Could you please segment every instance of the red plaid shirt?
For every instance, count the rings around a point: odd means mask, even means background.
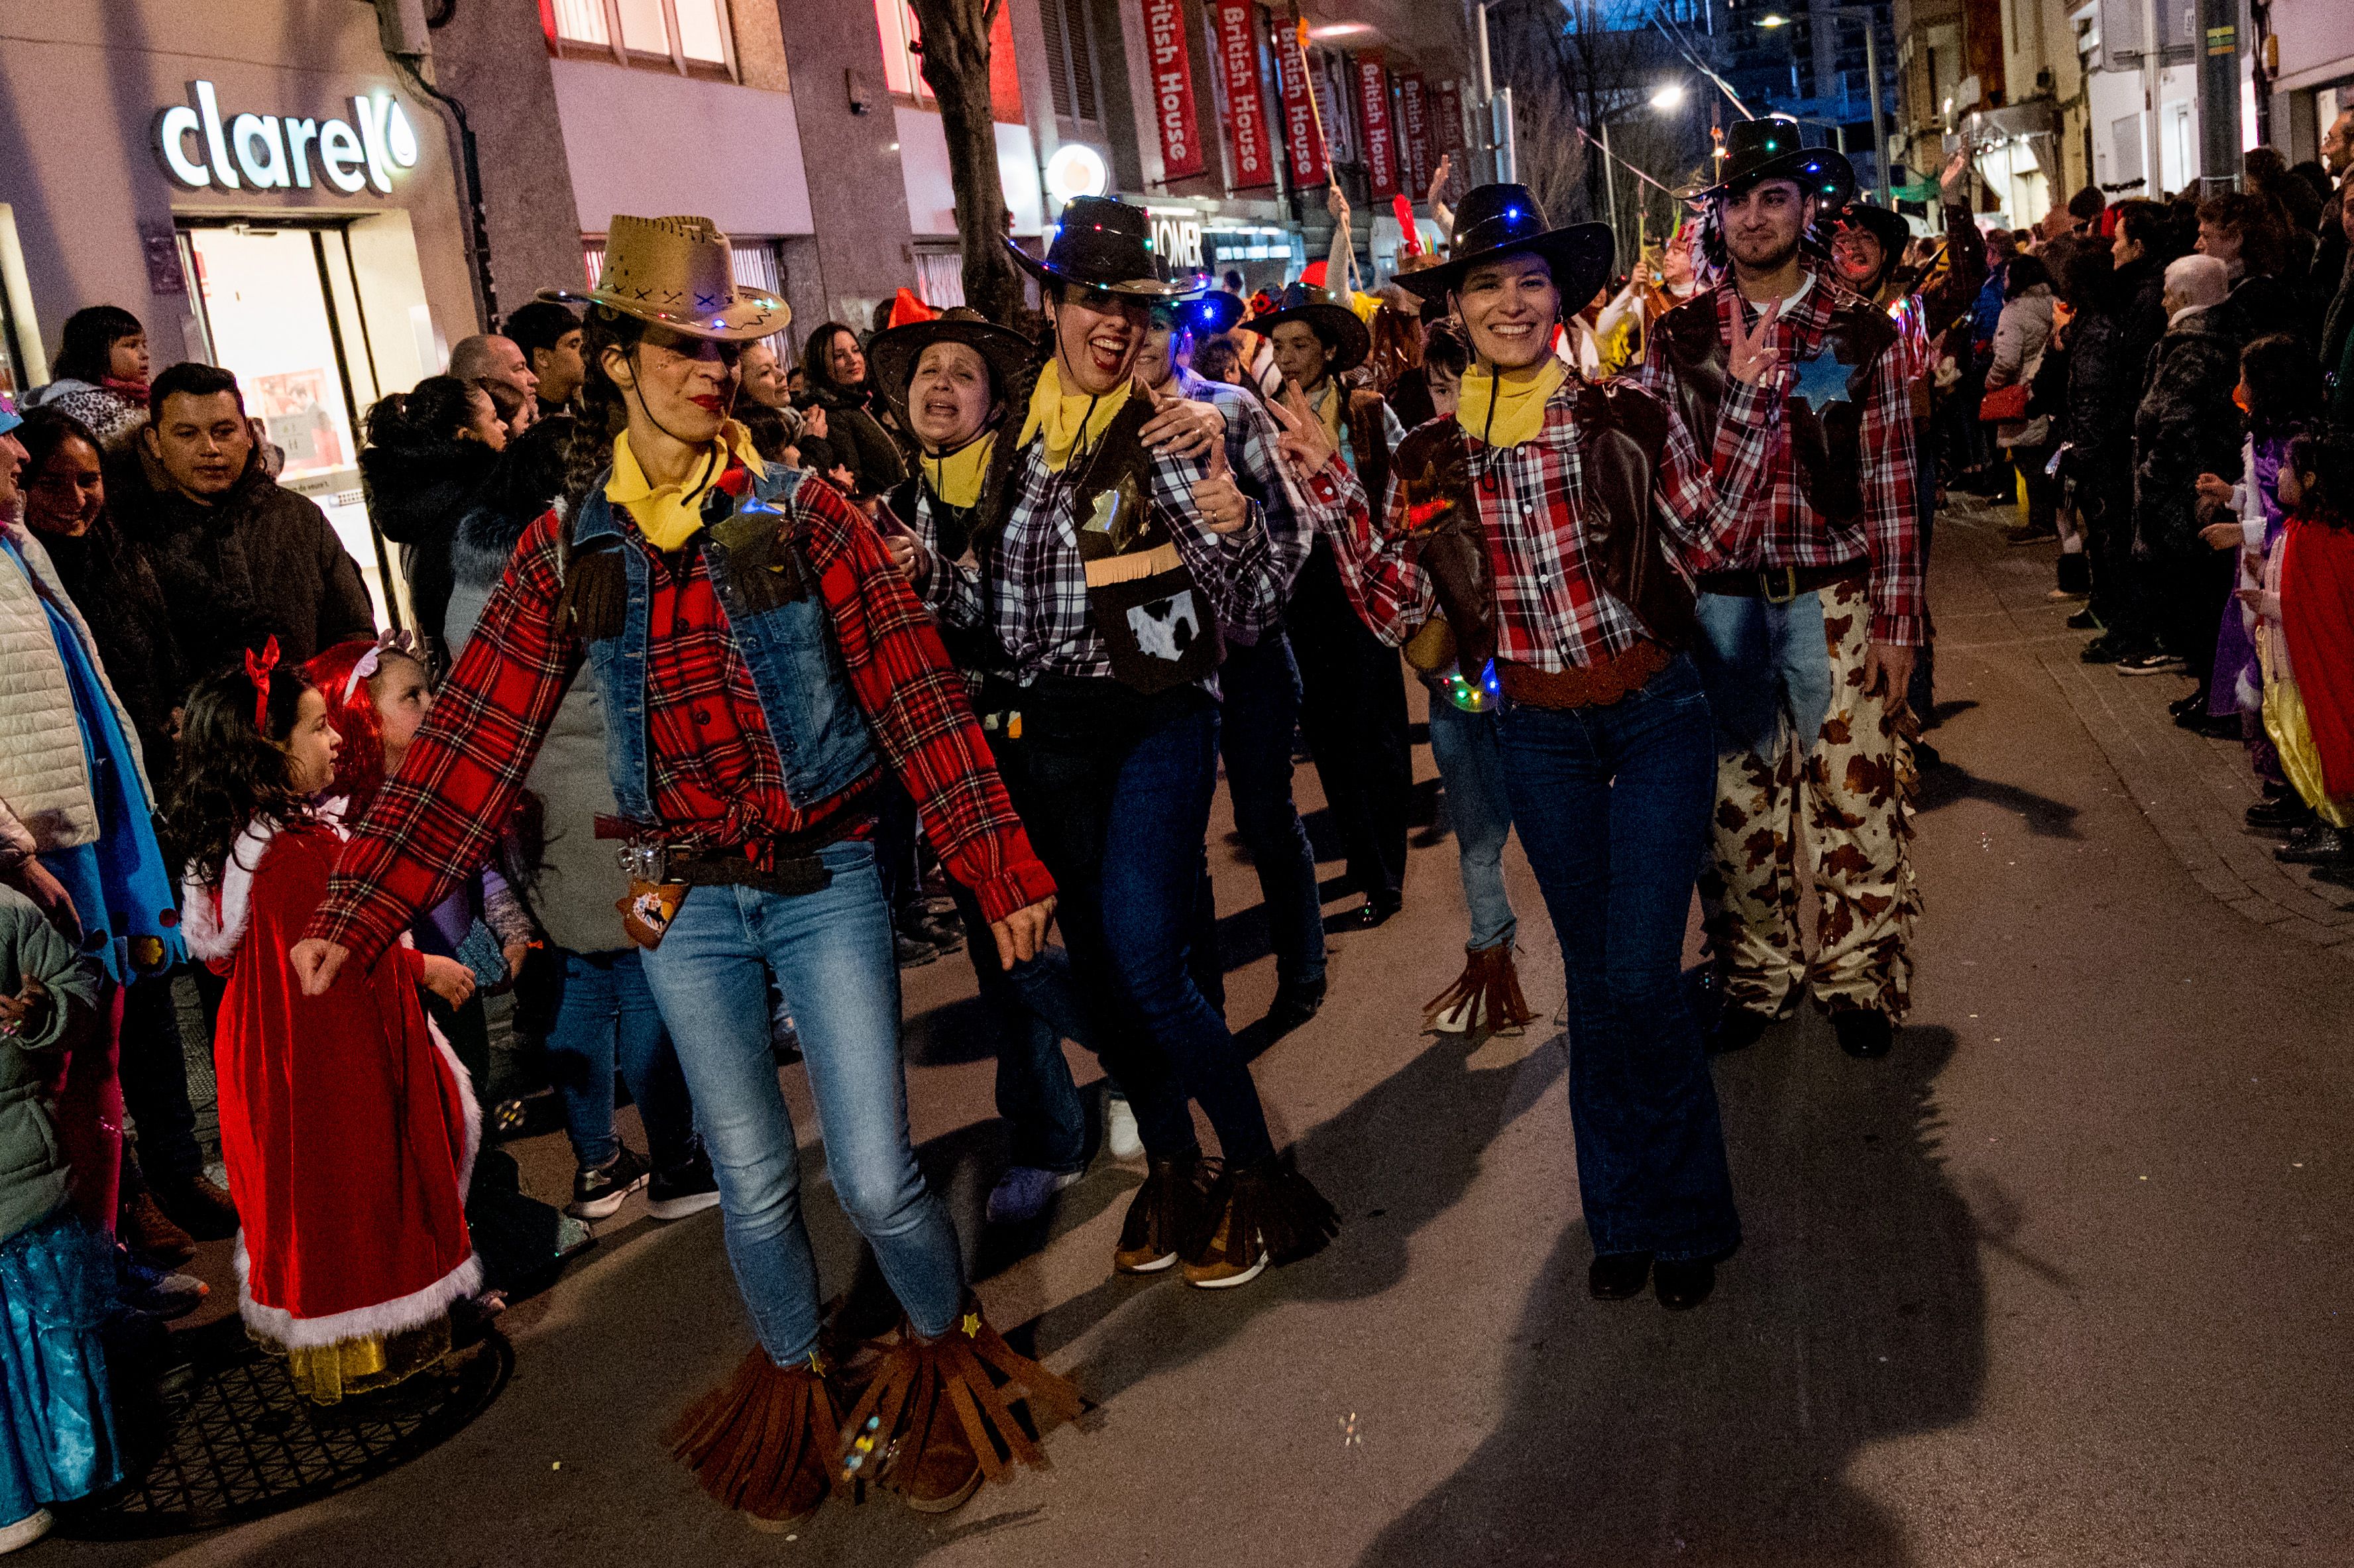
[[[1548,397],[1540,433],[1515,447],[1490,447],[1467,436],[1483,536],[1495,582],[1499,657],[1555,673],[1626,652],[1649,630],[1605,588],[1579,517],[1586,502],[1575,410],[1582,386],[1573,376]],[[1737,385],[1729,389],[1717,439],[1724,481],[1714,482],[1681,419],[1667,409],[1668,431],[1650,493],[1654,514],[1687,574],[1718,565],[1721,535],[1746,510],[1748,497],[1766,476],[1767,392]],[[1408,639],[1437,609],[1436,586],[1418,560],[1422,542],[1409,535],[1404,486],[1394,467],[1385,505],[1389,526],[1377,540],[1363,507],[1352,505],[1342,531],[1329,529],[1351,598],[1373,632],[1393,643]],[[1333,484],[1330,464],[1310,488]],[[1621,386],[1619,396],[1651,397],[1649,393]]]
[[[418,909],[429,908],[486,859],[563,694],[585,660],[579,641],[557,628],[559,524],[552,512],[525,533],[465,651],[406,758],[356,828],[307,935],[344,944],[365,962],[393,942]],[[974,889],[992,920],[1052,895],[1055,887],[1013,813],[964,691],[930,619],[896,572],[873,527],[827,484],[805,481],[789,507],[832,620],[852,688],[885,757],[911,791],[949,874]],[[833,799],[798,805],[787,798],[773,740],[700,550],[687,551],[675,576],[631,524],[623,527],[624,546],[644,552],[653,566],[647,684],[650,789],[665,830],[714,847],[817,830],[864,807],[865,781]]]
[[[1868,561],[1872,641],[1915,647],[1928,640],[1916,503],[1914,431],[1906,378],[1907,355],[1901,342],[1879,355],[1861,410],[1860,450],[1863,512],[1856,522],[1837,525],[1813,510],[1800,490],[1797,453],[1782,423],[1780,401],[1796,376],[1795,365],[1823,352],[1837,288],[1809,262],[1814,283],[1794,307],[1785,305],[1769,330],[1769,343],[1780,352],[1772,405],[1766,415],[1769,429],[1768,482],[1755,494],[1729,536],[1721,567],[1731,569],[1827,567]],[[1671,394],[1675,373],[1663,334],[1653,334],[1638,377],[1644,385]],[[1712,291],[1722,334],[1729,336],[1733,310],[1743,309],[1746,323],[1756,318],[1729,277]]]

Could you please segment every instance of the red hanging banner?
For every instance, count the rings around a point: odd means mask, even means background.
[[[1359,104],[1363,127],[1363,158],[1367,173],[1371,195],[1375,201],[1384,201],[1399,192],[1395,140],[1386,72],[1378,51],[1362,51],[1355,58]]]
[[[1442,154],[1460,153],[1464,146],[1461,105],[1458,83],[1451,78],[1441,82],[1435,90],[1437,147]]]
[[[1276,180],[1265,93],[1260,72],[1255,0],[1216,0],[1215,26],[1225,93],[1225,114],[1233,166],[1234,188],[1238,191],[1273,187]]]
[[[1401,117],[1399,143],[1407,193],[1418,200],[1424,193],[1436,165],[1431,150],[1429,102],[1426,79],[1418,71],[1400,77],[1398,97]]]
[[[1182,0],[1140,0],[1151,75],[1152,104],[1163,156],[1163,179],[1172,181],[1201,175],[1206,166],[1198,134],[1198,122]]]
[[[1297,36],[1291,25],[1279,23],[1274,27],[1271,40],[1278,67],[1292,185],[1302,193],[1319,192],[1328,182],[1328,167],[1314,101],[1297,42]]]

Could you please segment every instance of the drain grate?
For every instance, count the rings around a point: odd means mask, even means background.
[[[89,1539],[136,1539],[175,1535],[243,1522],[316,1500],[377,1477],[426,1452],[466,1426],[498,1396],[513,1369],[512,1348],[495,1333],[453,1354],[440,1366],[380,1393],[320,1408],[297,1393],[280,1361],[253,1346],[234,1317],[174,1339],[189,1364],[163,1404],[148,1417],[150,1431],[124,1433],[139,1472],[123,1486],[60,1519],[59,1533]]]

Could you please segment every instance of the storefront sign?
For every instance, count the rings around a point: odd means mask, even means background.
[[[1150,211],[1155,254],[1161,258],[1172,281],[1180,274],[1203,270],[1203,225],[1199,215],[1188,209],[1155,209]]]
[[[1206,165],[1198,135],[1198,122],[1182,0],[1140,0],[1151,74],[1154,115],[1158,124],[1163,161],[1163,179],[1172,181],[1201,175]]]
[[[1398,78],[1398,99],[1401,119],[1399,143],[1401,165],[1408,193],[1418,199],[1426,190],[1435,167],[1429,132],[1429,105],[1426,79],[1420,72],[1412,72]]]
[[[1299,191],[1311,191],[1324,186],[1329,177],[1323,142],[1317,122],[1317,111],[1291,26],[1279,23],[1273,31],[1272,43],[1278,67],[1292,185]]]
[[[382,195],[392,192],[394,175],[415,167],[419,151],[414,129],[399,101],[383,93],[352,99],[357,128],[342,119],[321,120],[239,112],[225,122],[214,83],[199,79],[188,83],[188,102],[165,106],[154,117],[153,131],[157,152],[167,175],[187,189],[313,189],[313,170],[335,191],[353,196],[371,186]]]
[[[1377,51],[1360,52],[1355,60],[1359,105],[1362,117],[1363,158],[1373,199],[1383,202],[1398,193],[1398,170],[1386,72]]]
[[[1215,19],[1225,99],[1225,113],[1232,160],[1233,188],[1238,191],[1273,187],[1275,181],[1273,155],[1259,66],[1255,0],[1217,0]]]

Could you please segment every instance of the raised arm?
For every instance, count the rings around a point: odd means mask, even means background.
[[[1347,596],[1363,622],[1386,643],[1401,644],[1420,629],[1437,608],[1436,588],[1419,564],[1420,538],[1411,525],[1397,462],[1393,461],[1384,507],[1391,526],[1379,531],[1360,482],[1341,460],[1323,426],[1295,386],[1268,408],[1282,428],[1278,447],[1288,478],[1292,482],[1313,524],[1331,545]]]

